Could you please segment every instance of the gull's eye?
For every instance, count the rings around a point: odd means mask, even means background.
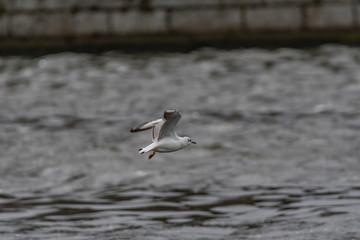
[[[191,142],[191,139],[188,139],[188,142]]]

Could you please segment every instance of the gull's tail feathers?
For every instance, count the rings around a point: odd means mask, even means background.
[[[157,147],[157,143],[153,142],[155,143],[152,143],[145,147],[141,149],[139,149],[139,153],[143,154],[153,150]]]

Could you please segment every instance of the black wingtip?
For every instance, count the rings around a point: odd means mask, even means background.
[[[141,131],[137,128],[133,128],[129,130],[131,131],[129,132],[136,132]]]
[[[178,111],[174,109],[170,109],[172,110],[168,110],[164,111],[164,119],[166,119],[170,118],[170,116],[176,112]]]

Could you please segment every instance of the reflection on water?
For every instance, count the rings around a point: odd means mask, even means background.
[[[209,49],[203,49],[189,53],[172,53],[133,55],[110,52],[99,55],[63,53],[34,58],[24,57],[0,57],[0,239],[358,239],[360,235],[359,137],[360,123],[360,48],[328,45],[314,49],[303,50],[293,49],[241,49],[228,51]],[[150,133],[132,135],[128,130],[143,120],[157,118],[168,108],[178,108],[183,114],[178,134],[192,137],[199,144],[171,154],[158,154],[150,161],[144,156],[137,154],[137,149],[148,144]]]

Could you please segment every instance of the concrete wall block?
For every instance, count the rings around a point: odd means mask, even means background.
[[[312,3],[317,0],[286,0],[265,0],[263,2],[269,5],[288,5],[299,6],[301,4],[308,3]],[[251,0],[247,0],[247,3],[250,3]]]
[[[357,2],[355,5],[356,10],[355,23],[357,27],[360,27],[360,2]]]
[[[249,30],[300,30],[302,23],[301,9],[296,6],[282,6],[276,7],[267,6],[269,7],[263,6],[265,7],[248,8],[246,11],[246,25]]]
[[[39,5],[41,9],[48,10],[57,10],[64,9],[71,10],[77,8],[75,9],[80,9],[93,8],[98,6],[100,1],[96,0],[39,0]]]
[[[8,35],[8,20],[9,18],[7,14],[4,14],[0,15],[0,37],[4,37]]]
[[[166,25],[166,18],[165,11],[160,10],[152,11],[138,11],[135,9],[126,11],[118,12],[113,12],[111,19],[111,25],[112,27],[111,32],[115,34],[135,34],[154,33],[164,32],[167,30]]]
[[[37,24],[37,16],[29,13],[20,13],[12,15],[10,23],[10,33],[12,36],[19,37],[28,37],[33,36],[34,28]]]
[[[100,0],[66,0],[70,2],[69,3],[70,7],[75,8],[83,9],[90,8],[95,8],[100,4],[98,3],[102,1]],[[62,0],[58,0],[60,1]]]
[[[240,9],[232,8],[220,8],[218,9],[197,9],[175,10],[172,12],[171,19],[171,30],[178,32],[194,32],[192,33],[205,32],[217,31],[226,32],[235,32],[240,30],[241,22]]]
[[[39,0],[12,0],[11,9],[12,7],[11,11],[12,10],[18,11],[16,10],[25,11],[33,11],[38,10],[39,6]]]
[[[65,9],[69,10],[78,9],[84,10],[89,9],[97,9],[102,10],[105,8],[109,9],[129,7],[136,6],[139,4],[138,1],[128,0],[39,0],[40,1],[39,3],[41,8],[47,10],[52,10]]]
[[[357,0],[321,0],[321,2],[320,0],[321,4],[342,4],[346,3],[346,4],[350,3],[354,1],[359,1]],[[317,3],[319,3],[315,1],[317,0],[313,0],[313,4],[314,2]]]
[[[12,36],[19,37],[46,37],[57,36],[61,35],[63,25],[62,24],[62,17],[60,13],[50,14],[43,13],[39,15],[37,14],[32,14],[29,12],[23,12],[17,13],[12,15],[11,19],[10,24],[11,31],[10,32]]]
[[[215,7],[219,5],[222,1],[223,0],[194,0],[190,1],[178,0],[152,0],[151,2],[151,6],[156,7],[163,7],[178,8],[182,8],[199,7],[197,6],[204,7]]]
[[[330,4],[325,4],[310,6],[307,7],[307,14],[306,24],[309,29],[333,28],[348,28],[352,27],[353,22],[352,9],[352,4],[348,3],[344,5],[345,4],[332,4],[328,3]]]
[[[219,0],[219,4],[222,5],[234,5],[249,6],[260,5],[269,4],[286,2],[289,3],[289,0]],[[291,4],[301,1],[306,1],[304,0],[291,0]],[[305,0],[308,1],[312,1],[310,0]]]
[[[63,27],[62,22],[62,17],[60,13],[49,13],[33,14],[30,12],[23,12],[17,13],[12,15],[10,23],[10,32],[12,36],[19,37],[40,37],[61,36],[62,28]]]
[[[73,6],[74,2],[74,0],[40,0],[39,5],[40,8],[46,10],[55,10],[68,9]]]
[[[108,28],[107,13],[104,11],[94,11],[86,10],[88,11],[83,11],[77,12],[72,15],[70,13],[70,19],[67,20],[68,30],[69,34],[72,34],[80,36],[85,35],[100,35],[107,34],[108,32]]]
[[[0,0],[0,9],[5,10],[11,10],[13,7],[12,8],[13,2],[12,0]]]
[[[101,8],[119,8],[136,7],[134,8],[139,7],[140,3],[140,1],[126,0],[102,0],[98,2],[98,6]],[[150,2],[149,4],[152,2],[150,1],[148,2]],[[145,2],[144,4],[146,4]]]
[[[63,32],[64,25],[63,21],[63,17],[62,13],[58,12],[55,13],[43,12],[37,16],[37,23],[34,34],[37,36],[46,37],[52,37],[61,36]]]

